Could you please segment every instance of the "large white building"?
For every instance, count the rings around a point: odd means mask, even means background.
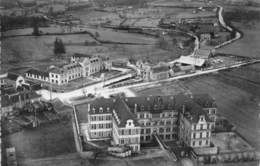
[[[112,139],[113,144],[122,146],[126,145],[131,147],[133,151],[140,151],[140,143],[147,143],[153,141],[153,134],[157,134],[164,141],[179,140],[188,146],[195,147],[205,147],[210,145],[211,130],[215,122],[214,118],[210,119],[207,110],[211,108],[215,110],[214,100],[205,95],[197,95],[192,98],[182,95],[178,95],[174,96],[157,96],[137,97],[110,99],[99,99],[86,103],[74,106],[78,124],[80,127],[80,133],[83,137],[85,141],[92,141],[97,140]],[[193,117],[194,124],[198,125],[198,131],[196,128],[196,134],[194,139],[192,132],[194,125],[185,117],[188,112],[190,112],[190,117]],[[203,107],[201,100],[206,100],[206,103],[209,103],[207,107]],[[200,144],[200,137],[202,131],[202,138],[208,138]],[[194,143],[190,140],[197,139]],[[184,110],[186,114],[182,114]],[[214,116],[217,114],[214,111]],[[200,128],[202,123],[204,125]]]
[[[107,58],[103,58],[98,56],[93,56],[82,54],[76,54],[71,57],[71,59],[70,63],[59,67],[53,67],[47,72],[34,69],[31,69],[27,71],[25,75],[27,78],[43,82],[47,82],[53,84],[59,85],[63,85],[67,84],[71,81],[84,77],[88,77],[92,75],[93,74],[106,70],[110,70],[112,66],[112,65],[111,61]]]

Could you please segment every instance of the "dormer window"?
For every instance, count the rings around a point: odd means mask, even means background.
[[[200,121],[205,121],[205,117],[204,116],[200,116]]]
[[[142,104],[141,109],[143,112],[144,110],[144,106]]]

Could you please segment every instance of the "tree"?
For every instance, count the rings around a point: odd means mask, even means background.
[[[58,38],[56,38],[54,44],[54,50],[53,50],[55,55],[58,55],[66,53],[65,47],[62,40]]]
[[[33,35],[38,36],[40,35],[38,23],[39,20],[37,18],[33,18],[32,22],[33,30]]]

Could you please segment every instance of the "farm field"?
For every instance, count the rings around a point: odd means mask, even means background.
[[[243,38],[231,44],[226,46],[219,49],[217,49],[217,53],[223,53],[236,55],[248,57],[252,57],[259,58],[260,49],[259,45],[260,39],[260,7],[245,7],[245,10],[241,10],[241,7],[236,7],[228,6],[224,8],[224,16],[228,22],[231,22],[231,26],[232,25],[243,33]]]
[[[243,38],[231,44],[221,48],[217,50],[217,53],[223,53],[237,55],[246,57],[250,57],[259,58],[260,49],[259,45],[260,41],[260,22],[259,22],[252,28],[248,28],[248,26],[239,24],[240,23],[235,23],[234,26],[243,32],[244,35]]]
[[[3,137],[3,140],[5,147],[16,147],[16,153],[18,160],[28,159],[32,159],[48,157],[52,157],[76,152],[76,148],[74,142],[74,138],[71,121],[63,121],[65,122],[60,122],[43,125],[35,129],[25,129],[22,131]]]

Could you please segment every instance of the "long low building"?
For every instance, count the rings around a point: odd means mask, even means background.
[[[181,56],[180,58],[175,61],[178,63],[188,65],[192,65],[198,67],[203,67],[206,63],[207,61],[204,59],[198,57],[190,56]]]

